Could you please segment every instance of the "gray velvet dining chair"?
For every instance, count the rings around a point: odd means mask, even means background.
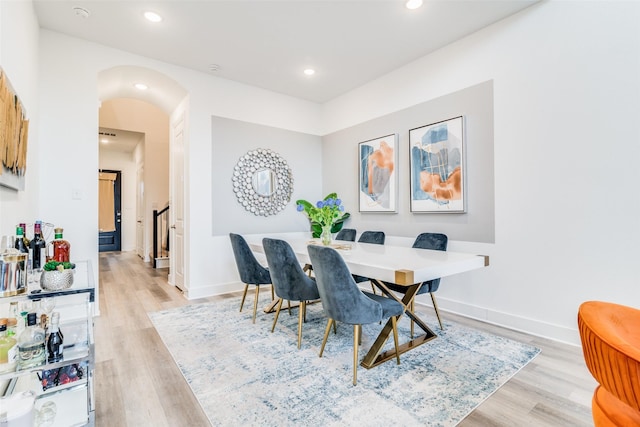
[[[385,233],[381,231],[364,231],[358,239],[358,243],[366,243],[383,245],[385,242]],[[360,283],[372,280],[370,278],[358,275],[352,275],[356,283]],[[375,287],[373,283],[371,283],[371,287],[374,294],[376,293]]]
[[[242,312],[248,289],[250,285],[255,286],[255,296],[253,310],[253,323],[255,323],[259,293],[259,289],[261,285],[272,285],[269,270],[260,264],[251,250],[245,239],[241,235],[230,233],[229,235],[234,255],[236,266],[241,280],[245,285],[240,307],[240,312]],[[274,297],[274,293],[273,286],[271,286],[272,300]]]
[[[335,240],[348,241],[355,241],[356,233],[358,232],[354,229],[350,229],[344,228],[343,229],[339,231],[336,235]]]
[[[447,235],[440,233],[426,233],[422,233],[417,236],[412,246],[413,248],[437,250],[442,251],[447,251],[448,239]],[[428,293],[430,294],[434,308],[441,330],[444,330],[434,293],[438,290],[440,282],[440,278],[436,278],[422,283],[420,288],[416,295]],[[403,286],[385,282],[388,288],[396,292],[405,293],[407,288]],[[415,296],[414,297],[409,305],[409,310],[413,313]],[[411,325],[411,335],[413,338],[414,324],[412,320]]]
[[[403,314],[404,308],[400,303],[393,299],[361,291],[355,282],[344,261],[337,251],[330,247],[314,245],[308,245],[308,251],[311,262],[314,266],[318,288],[324,311],[328,319],[319,355],[322,356],[331,328],[336,321],[354,325],[353,349],[353,386],[357,383],[358,350],[361,333],[361,325],[379,322],[383,319],[391,317],[397,364],[400,364],[398,348],[397,318]]]
[[[306,303],[320,298],[315,278],[308,277],[302,269],[298,260],[290,245],[285,241],[277,239],[263,238],[263,245],[276,295],[278,299],[276,312],[271,331],[273,332],[279,316],[282,305],[284,299],[299,302],[298,335],[298,350],[301,346],[302,334],[302,328],[306,314]]]

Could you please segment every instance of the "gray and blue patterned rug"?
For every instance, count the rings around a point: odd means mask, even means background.
[[[454,426],[538,354],[537,348],[465,327],[445,320],[445,332],[434,326],[438,338],[402,355],[400,366],[393,360],[368,370],[359,366],[357,387],[352,385],[352,368],[353,326],[338,324],[337,336],[331,333],[322,358],[318,356],[326,321],[320,303],[308,306],[301,350],[297,350],[297,308],[291,317],[283,308],[274,333],[270,332],[274,314],[259,313],[255,324],[251,323],[252,297],[248,296],[243,312],[239,313],[239,298],[187,306],[148,314],[211,422],[215,426],[347,426],[351,425],[382,426],[394,425],[425,426]],[[383,325],[364,325],[360,361]],[[398,325],[401,343],[409,337],[409,321],[404,317]],[[418,311],[428,325],[437,325],[436,317]],[[264,307],[269,301],[261,299],[260,306]],[[390,349],[393,344],[391,338],[387,344]]]

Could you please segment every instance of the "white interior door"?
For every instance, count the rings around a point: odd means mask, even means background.
[[[185,246],[184,231],[184,213],[185,209],[184,194],[185,190],[184,183],[184,156],[185,124],[185,111],[183,110],[176,116],[176,120],[172,123],[170,187],[170,245],[171,251],[169,281],[175,286],[184,291],[185,289],[185,261],[184,250]]]
[[[136,252],[141,259],[145,259],[144,252],[144,222],[145,218],[144,213],[144,165],[139,163],[136,174]]]

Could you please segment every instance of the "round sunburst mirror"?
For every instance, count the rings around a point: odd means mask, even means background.
[[[232,180],[233,184],[233,190],[239,203],[248,211],[258,216],[267,216],[274,215],[283,210],[290,200],[293,189],[293,180],[291,172],[286,160],[272,150],[259,148],[249,151],[240,158],[234,168]]]

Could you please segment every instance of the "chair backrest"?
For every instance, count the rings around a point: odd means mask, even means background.
[[[348,241],[355,241],[356,234],[356,230],[354,229],[341,229],[337,234],[335,238],[335,240]]]
[[[264,238],[263,245],[276,295],[281,298],[294,301],[302,301],[311,300],[319,298],[317,287],[314,279],[307,276],[302,269],[298,260],[290,245],[284,240]]]
[[[417,236],[412,246],[414,248],[429,249],[434,250],[447,251],[448,239],[447,235],[439,233],[430,233],[422,233]]]
[[[270,274],[268,269],[264,267],[258,262],[246,241],[241,235],[230,233],[229,235],[233,250],[236,264],[241,281],[246,284],[270,284],[271,282]]]
[[[337,251],[330,247],[315,245],[308,245],[308,251],[313,267],[323,308],[327,316],[337,321],[349,324],[365,324],[377,322],[382,319],[382,309],[380,305],[363,294],[356,284],[349,270],[344,261]]]
[[[447,251],[448,239],[447,235],[440,233],[433,233],[425,232],[427,233],[422,233],[417,236],[412,246],[414,248],[427,249],[443,251]],[[435,292],[439,289],[440,278],[437,278],[424,283],[419,292],[419,294],[430,292]]]
[[[381,231],[364,231],[359,238],[358,242],[364,243],[368,243],[377,244],[383,245],[385,241],[385,233]]]
[[[640,310],[630,307],[617,304],[599,301],[589,301],[581,304],[578,311],[578,325],[586,364],[589,370],[598,383],[610,393],[636,411],[640,411],[640,379],[637,375],[640,371],[640,335],[637,328],[640,323]]]

